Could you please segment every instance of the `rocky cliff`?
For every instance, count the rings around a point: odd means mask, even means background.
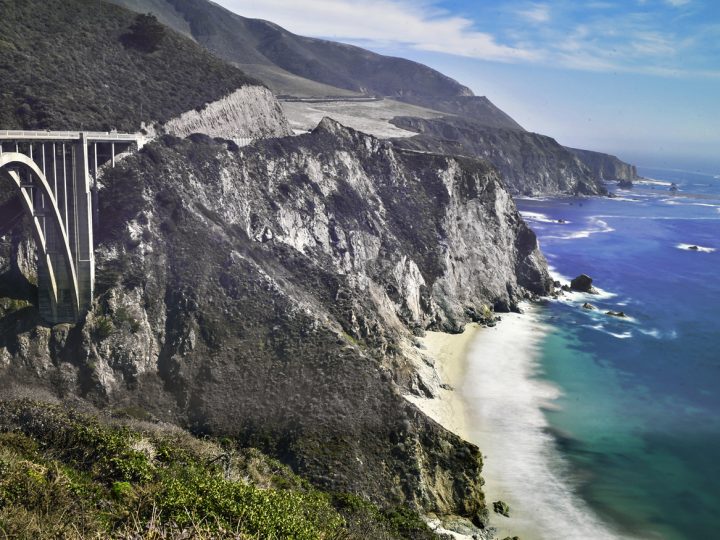
[[[504,311],[529,294],[547,292],[552,285],[534,235],[523,221],[495,171],[482,161],[404,151],[325,119],[312,134],[263,141],[244,148],[198,135],[183,140],[166,135],[106,173],[100,193],[97,300],[83,324],[48,328],[37,318],[32,291],[32,268],[18,261],[29,246],[21,216],[2,223],[3,291],[14,298],[0,304],[0,384],[4,396],[32,393],[69,399],[74,396],[103,407],[135,406],[200,433],[224,434],[271,452],[322,488],[359,493],[383,505],[405,503],[429,513],[463,516],[481,525],[485,515],[479,450],[435,424],[401,396],[409,392],[427,396],[430,391],[403,351],[424,328],[456,330],[490,306]]]
[[[577,156],[591,171],[594,176],[597,180],[619,180],[632,181],[638,179],[637,170],[636,166],[624,162],[615,156],[599,152],[570,148],[566,148],[571,152]]]
[[[220,137],[228,139],[239,138],[257,138],[280,137],[290,135],[292,131],[280,105],[270,90],[260,86],[245,86],[228,95],[201,108],[190,110],[164,124],[164,131],[181,138],[193,133],[199,133],[214,137]]]
[[[470,156],[486,159],[498,169],[507,188],[514,194],[533,195],[578,194],[606,194],[606,189],[576,155],[549,137],[515,129],[507,129],[491,127],[470,119],[455,117],[429,119],[398,117],[391,122],[395,125],[419,133],[415,137],[394,140],[394,144],[416,150]]]

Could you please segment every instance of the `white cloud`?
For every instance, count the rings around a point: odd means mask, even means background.
[[[523,10],[517,12],[520,16],[528,20],[533,22],[540,23],[548,22],[550,19],[550,9],[548,5],[544,4],[533,4],[530,8]]]
[[[552,14],[548,3],[531,3],[521,0],[523,9],[505,9],[504,16],[510,15],[514,23],[498,26],[493,18],[483,19],[486,28],[493,28],[493,33],[478,30],[473,20],[436,8],[438,0],[366,0],[362,3],[351,0],[214,0],[244,17],[269,20],[297,34],[325,38],[395,51],[401,56],[403,50],[414,49],[492,61],[511,62],[528,62],[587,71],[640,73],[666,77],[685,77],[720,78],[720,71],[713,65],[687,62],[707,43],[716,43],[715,39],[697,31],[692,38],[680,38],[672,28],[662,30],[666,26],[659,14],[653,11],[626,12],[622,17],[605,13],[605,9],[618,5],[604,0],[596,0],[590,4],[595,9],[579,23],[567,14],[579,12],[553,4]],[[692,0],[663,0],[679,6]],[[641,5],[647,0],[635,0]]]
[[[536,51],[499,43],[491,34],[475,30],[472,20],[452,15],[433,7],[428,1],[392,0],[368,0],[361,2],[350,0],[306,0],[299,2],[292,0],[215,0],[225,7],[245,17],[266,19],[276,23],[297,34],[340,39],[345,41],[400,44],[417,49],[488,60],[503,61],[536,60],[540,54]]]
[[[667,4],[677,7],[679,7],[688,4],[692,0],[665,0]]]

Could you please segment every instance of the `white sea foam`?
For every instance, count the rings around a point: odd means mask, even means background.
[[[595,286],[594,288],[597,294],[586,293],[578,291],[563,292],[565,293],[557,299],[559,301],[569,303],[588,302],[594,299],[597,300],[603,300],[613,298],[617,296],[617,294]],[[569,284],[573,279],[563,275],[550,265],[548,265],[548,271],[551,277],[554,281],[558,281],[562,284]]]
[[[582,325],[587,328],[593,329],[614,337],[618,339],[628,339],[633,337],[632,332],[628,331],[620,333],[611,331],[606,328],[603,324],[598,324],[594,325]]]
[[[661,200],[668,205],[675,206],[695,206],[716,208],[720,207],[720,205],[716,204],[704,203],[692,202],[688,200],[666,199]]]
[[[668,332],[663,332],[658,329],[646,329],[640,328],[639,331],[644,334],[655,338],[656,339],[677,339],[677,331],[672,330]]]
[[[548,234],[545,238],[552,239],[568,240],[575,239],[587,238],[594,234],[603,233],[609,233],[614,231],[615,229],[611,227],[604,221],[596,216],[594,217],[590,217],[588,221],[591,226],[591,228],[574,232],[564,235],[553,236]]]
[[[485,491],[489,500],[504,500],[514,509],[510,518],[500,518],[502,527],[523,538],[546,540],[578,538],[590,540],[619,539],[621,535],[602,522],[577,494],[577,486],[572,479],[568,463],[558,450],[543,409],[556,407],[554,402],[561,394],[557,387],[538,378],[540,369],[538,358],[543,338],[550,329],[538,320],[531,308],[524,315],[506,314],[497,328],[480,331],[470,351],[468,370],[462,392],[468,407],[471,441],[479,445],[485,455],[483,473],[486,480]]]
[[[681,243],[676,245],[678,249],[701,252],[706,253],[711,253],[716,251],[716,248],[702,246],[690,244]],[[690,249],[694,247],[698,249]]]
[[[643,185],[652,185],[671,186],[673,182],[663,181],[659,180],[650,178],[644,178],[646,179],[632,181],[636,184]]]
[[[537,212],[525,211],[520,211],[523,218],[529,221],[533,221],[545,223],[560,224],[569,224],[569,221],[564,221],[560,222],[556,219],[552,219],[545,214]]]

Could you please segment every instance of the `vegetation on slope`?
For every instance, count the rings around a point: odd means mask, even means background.
[[[230,441],[199,440],[177,429],[130,418],[146,416],[140,409],[117,411],[114,420],[104,420],[50,405],[24,400],[0,403],[0,537],[45,539],[56,538],[212,538],[317,539],[364,538],[368,533],[374,538],[426,538],[432,535],[415,513],[402,509],[381,512],[374,505],[354,495],[321,493],[280,463],[252,449],[236,449]]]
[[[136,131],[143,121],[165,121],[185,111],[202,106],[254,81],[239,70],[214,57],[194,42],[157,23],[154,18],[134,13],[102,1],[92,0],[0,0],[0,128],[7,129],[79,129]]]
[[[282,81],[274,90],[302,94],[302,80],[294,80],[281,76],[288,73],[336,88],[367,94],[389,96],[437,96],[447,98],[472,94],[470,90],[449,77],[424,65],[409,60],[381,55],[361,48],[335,42],[298,36],[270,22],[242,17],[206,0],[110,0],[114,3],[155,13],[162,21],[182,32],[189,26],[195,39],[221,58],[240,65],[250,73],[260,78],[271,76],[267,82]],[[187,25],[179,21],[178,14],[183,17]]]

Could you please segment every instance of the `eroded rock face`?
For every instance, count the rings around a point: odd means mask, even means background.
[[[398,117],[392,120],[393,125],[419,133],[414,137],[395,140],[396,144],[416,150],[477,157],[489,161],[499,172],[508,190],[514,194],[533,195],[585,194],[589,196],[608,192],[604,186],[581,161],[577,156],[550,137],[517,129],[500,128],[486,125],[476,119],[453,117],[426,119],[407,117]]]
[[[261,86],[248,85],[241,88],[217,101],[207,104],[204,108],[187,111],[177,118],[171,120],[164,125],[165,132],[182,138],[193,133],[200,133],[213,137],[220,137],[228,139],[239,138],[256,138],[279,137],[290,135],[292,131],[279,103],[270,90]]]
[[[592,173],[597,180],[617,180],[630,183],[620,187],[632,187],[632,181],[639,179],[637,172],[637,168],[633,165],[624,162],[615,156],[603,153],[586,150],[567,148],[570,152],[575,154],[592,172]]]
[[[481,524],[487,515],[480,476],[482,460],[478,449],[441,428],[401,396],[417,387],[418,375],[412,361],[402,352],[413,334],[426,328],[459,330],[469,318],[493,305],[512,307],[526,294],[547,292],[552,285],[532,231],[524,223],[494,170],[482,161],[398,151],[388,144],[325,119],[312,134],[264,141],[241,149],[200,135],[183,140],[165,136],[105,175],[101,194],[96,303],[84,322],[73,328],[45,330],[28,314],[6,321],[0,343],[0,388],[31,387],[60,396],[78,396],[102,406],[118,407],[130,404],[199,432],[229,435],[269,451],[324,488],[363,493],[381,503],[405,502],[437,515],[460,515]]]

